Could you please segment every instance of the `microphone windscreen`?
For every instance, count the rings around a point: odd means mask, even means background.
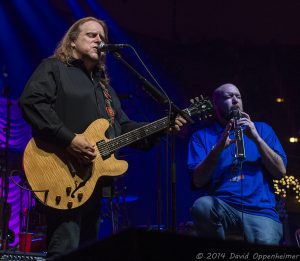
[[[242,117],[240,110],[237,108],[233,108],[230,113],[230,118],[233,118],[238,120],[239,119]]]

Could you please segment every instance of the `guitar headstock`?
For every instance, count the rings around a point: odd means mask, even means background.
[[[200,120],[203,119],[207,119],[207,118],[212,116],[212,110],[213,106],[210,100],[206,98],[205,98],[201,95],[200,97],[196,97],[190,100],[191,104],[187,109],[189,115],[194,116],[192,115],[197,115]]]

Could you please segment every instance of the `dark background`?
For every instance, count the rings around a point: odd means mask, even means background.
[[[300,177],[299,143],[289,143],[289,136],[300,137],[300,106],[298,101],[300,92],[300,2],[295,0],[285,1],[228,1],[166,0],[162,1],[114,0],[63,1],[57,0],[8,1],[2,0],[0,4],[0,64],[2,68],[0,87],[9,86],[11,98],[18,99],[30,75],[43,58],[52,54],[58,42],[71,24],[78,19],[85,16],[95,16],[106,21],[108,25],[110,41],[114,43],[130,43],[135,47],[146,64],[173,101],[181,107],[187,107],[189,99],[198,95],[210,96],[214,88],[224,83],[230,82],[236,84],[242,93],[245,111],[251,115],[252,120],[264,121],[270,124],[278,135],[288,156],[288,175]],[[127,212],[129,223],[135,226],[157,224],[157,215],[158,179],[162,184],[162,223],[167,225],[170,221],[170,202],[166,202],[167,194],[170,199],[170,186],[166,189],[165,185],[170,183],[170,173],[166,179],[166,170],[165,141],[149,152],[142,152],[131,149],[124,149],[121,154],[129,161],[130,167],[128,173],[120,181],[124,194],[137,196],[138,200],[127,203]],[[152,121],[165,114],[165,108],[155,102],[142,91],[141,85],[123,65],[108,54],[108,65],[113,86],[119,93],[125,110],[132,119]],[[197,192],[190,190],[186,164],[187,141],[190,135],[197,128],[197,124],[185,129],[176,140],[177,188],[177,223],[190,221],[189,208],[197,196]],[[130,50],[124,50],[124,55],[147,79],[151,79],[140,65]],[[290,216],[294,217],[299,211],[299,206],[294,197],[290,196],[287,203]],[[276,97],[284,98],[285,103],[276,103]],[[293,229],[299,225],[294,222]],[[9,77],[4,77],[3,71]],[[160,172],[162,177],[158,178]]]

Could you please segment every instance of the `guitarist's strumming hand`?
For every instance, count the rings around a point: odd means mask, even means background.
[[[71,154],[80,162],[84,164],[88,164],[92,162],[96,157],[95,147],[82,135],[76,135],[67,149],[67,151]]]

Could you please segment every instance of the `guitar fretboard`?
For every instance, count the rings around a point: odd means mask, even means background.
[[[153,134],[165,129],[168,127],[168,119],[169,118],[165,117],[163,118],[158,120],[154,122],[147,124],[132,131],[128,132],[113,139],[107,142],[103,141],[101,141],[97,142],[97,146],[99,151],[102,156],[107,156],[119,149],[135,142]],[[188,113],[188,109],[185,109],[184,112]]]

